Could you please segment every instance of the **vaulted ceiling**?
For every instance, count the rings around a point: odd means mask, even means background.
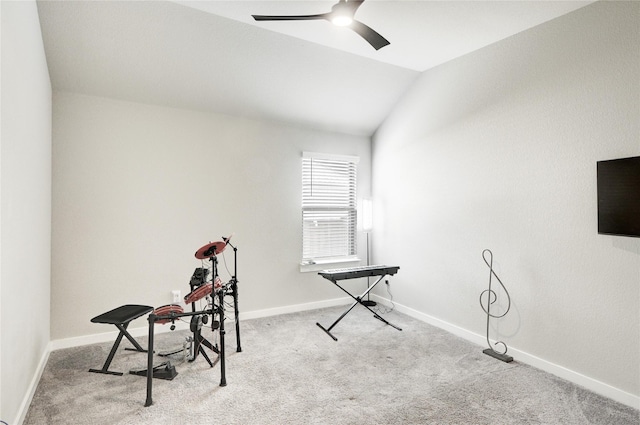
[[[592,1],[441,1],[366,0],[358,10],[355,17],[381,34],[392,43],[376,51],[351,29],[336,27],[326,20],[303,21],[257,22],[250,15],[305,15],[329,12],[336,1],[51,1],[41,0],[38,6],[47,60],[53,89],[131,101],[269,120],[358,135],[371,135],[421,72],[587,5]]]

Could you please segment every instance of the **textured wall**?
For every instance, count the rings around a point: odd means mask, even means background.
[[[235,231],[233,242],[238,248],[238,273],[242,313],[314,302],[341,297],[333,287],[314,273],[300,273],[301,245],[301,152],[306,151],[328,152],[360,156],[359,189],[364,196],[370,192],[370,139],[363,137],[345,136],[226,116],[159,107],[67,93],[54,93],[53,152],[52,340],[111,331],[89,322],[92,317],[121,304],[136,303],[158,306],[171,303],[170,290],[179,289],[186,295],[190,275],[201,262],[193,257],[196,250],[205,244]],[[232,270],[233,256],[230,249],[225,252],[226,263]],[[224,280],[229,277],[220,261],[220,273]],[[131,327],[147,326],[143,318]]]
[[[478,301],[479,293],[488,286],[488,272],[480,253],[487,247],[494,252],[494,268],[512,294],[513,308],[504,319],[493,321],[492,331],[514,348],[636,396],[640,395],[640,243],[639,239],[598,235],[596,221],[596,160],[640,155],[640,39],[639,35],[640,3],[628,2],[599,2],[423,73],[376,134],[373,147],[374,197],[376,201],[375,262],[397,263],[402,267],[394,286],[394,299],[405,306],[476,334],[484,334],[485,318]]]
[[[0,419],[12,424],[17,423],[21,407],[26,401],[30,384],[37,377],[38,367],[46,356],[49,332],[51,213],[51,89],[35,2],[1,2],[2,29],[2,87],[1,169],[0,328]]]

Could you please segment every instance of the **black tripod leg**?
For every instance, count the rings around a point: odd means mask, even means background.
[[[240,352],[242,351],[241,347],[240,336],[239,314],[238,297],[238,292],[237,283],[238,282],[234,281],[232,287],[232,293],[234,300],[235,327],[236,332],[237,346],[236,352]]]
[[[199,351],[211,367],[213,367],[213,363],[212,362],[204,350],[205,349],[201,346],[203,345],[199,345],[198,351]]]
[[[202,354],[205,359],[211,367],[214,367],[212,362],[204,350],[203,345],[208,347],[212,347],[210,343],[202,336],[200,331],[198,330],[194,332],[194,339],[193,343],[196,344],[196,349],[194,350],[194,354],[193,359],[190,359],[189,362],[195,361],[199,354]],[[216,351],[218,350],[213,350]]]
[[[221,369],[221,377],[220,386],[227,386],[225,368],[225,331],[224,324],[225,320],[224,307],[224,291],[220,289],[219,294],[219,310],[220,326],[219,330],[220,336],[220,354],[219,354]]]
[[[208,348],[214,352],[214,353],[219,354],[219,350],[214,346],[206,339],[200,335],[200,343]]]
[[[153,356],[154,334],[154,325],[156,316],[153,313],[148,316],[149,328],[148,357],[147,366],[147,392],[146,396],[145,407],[151,406],[153,404],[152,397],[152,391],[153,369]]]

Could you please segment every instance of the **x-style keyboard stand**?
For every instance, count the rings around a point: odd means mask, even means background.
[[[387,266],[364,266],[366,267],[326,270],[318,273],[329,280],[355,301],[341,315],[332,325],[326,328],[317,322],[317,326],[327,333],[335,342],[338,339],[330,332],[355,306],[359,304],[368,309],[377,319],[394,328],[401,331],[401,328],[387,321],[363,302],[370,291],[388,275],[394,275],[399,268],[395,266],[391,267]],[[369,277],[372,276],[378,276],[380,277],[359,296],[355,296],[339,284],[338,281],[343,280],[364,277]]]

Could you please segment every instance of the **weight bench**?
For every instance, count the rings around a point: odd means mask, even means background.
[[[110,352],[106,361],[101,369],[90,369],[89,372],[108,374],[122,376],[122,372],[109,371],[108,369],[115,355],[117,349],[124,335],[136,348],[125,348],[125,350],[146,352],[130,334],[127,329],[131,321],[153,311],[153,307],[141,305],[124,305],[90,319],[92,323],[114,324],[119,330],[119,334]]]

